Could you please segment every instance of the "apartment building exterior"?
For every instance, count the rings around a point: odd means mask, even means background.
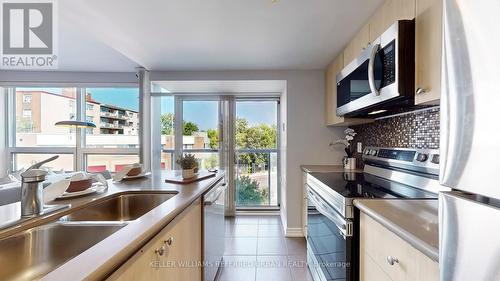
[[[61,94],[56,94],[45,91],[16,91],[16,119],[18,132],[31,133],[66,133],[71,131],[71,128],[55,127],[54,124],[58,121],[76,119],[76,115],[75,98],[76,94],[73,89],[64,88]],[[127,109],[112,105],[100,103],[92,99],[92,95],[89,92],[86,96],[86,106],[85,117],[86,121],[96,124],[96,128],[87,130],[87,134],[105,134],[128,135],[137,135],[139,127],[138,111]]]
[[[43,147],[54,146],[69,147],[75,145],[75,133],[73,128],[67,127],[58,127],[53,125],[60,120],[76,120],[76,90],[72,88],[63,88],[59,94],[43,90],[17,90],[15,94],[16,122],[16,146],[25,147]],[[105,104],[94,100],[91,93],[86,93],[85,120],[94,123],[96,128],[86,128],[86,146],[102,148],[136,148],[140,145],[138,136],[140,124],[139,115],[137,111],[109,104]],[[140,161],[137,155],[123,155],[111,157],[96,154],[87,157],[87,171],[96,172],[106,170],[115,171],[119,170],[125,165]],[[173,169],[175,144],[173,135],[162,135],[161,140],[163,152],[161,157],[162,169]],[[207,149],[210,143],[206,132],[196,132],[191,136],[183,136],[183,149]],[[39,156],[27,154],[17,156],[18,167],[27,166],[39,160]],[[68,162],[61,166],[72,167],[72,159],[63,156],[61,161]],[[199,155],[201,159],[207,155]]]

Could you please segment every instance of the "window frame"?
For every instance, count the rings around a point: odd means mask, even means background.
[[[272,101],[277,102],[276,117],[277,126],[276,147],[274,148],[236,148],[236,139],[233,144],[234,148],[234,157],[236,160],[238,153],[267,153],[269,156],[269,163],[271,162],[271,154],[276,152],[277,184],[277,205],[251,205],[237,206],[236,198],[237,194],[237,188],[236,184],[237,174],[235,170],[232,171],[233,177],[232,181],[234,186],[234,207],[235,211],[242,211],[269,210],[275,210],[281,208],[281,184],[281,177],[282,173],[281,168],[281,159],[282,155],[281,144],[282,131],[281,126],[281,113],[280,108],[281,100],[281,96],[258,96],[246,97],[236,96],[234,99],[234,109],[231,115],[231,122],[235,122],[238,116],[237,111],[237,102],[249,102]],[[268,188],[271,189],[271,174],[270,176],[271,168],[269,164],[268,185]],[[231,133],[234,139],[236,136],[236,125],[234,125],[232,133]]]
[[[7,146],[8,167],[12,171],[16,169],[16,154],[72,154],[74,161],[73,165],[76,171],[87,171],[87,155],[103,154],[108,155],[137,155],[140,159],[141,136],[142,130],[138,129],[138,146],[135,148],[102,148],[86,147],[86,136],[91,134],[86,134],[86,129],[78,129],[79,133],[76,134],[76,145],[69,147],[60,147],[56,146],[48,147],[20,147],[16,146],[16,90],[16,86],[3,87],[6,91],[6,105],[5,107],[7,126],[6,142]],[[87,85],[83,86],[63,85],[44,85],[43,86],[35,85],[23,85],[18,87],[38,87],[42,88],[47,87],[67,88],[71,87],[76,89],[76,98],[73,105],[76,106],[76,112],[75,119],[81,121],[86,121],[86,105],[87,105],[85,93],[87,88],[98,88],[102,85]],[[104,88],[139,88],[139,85],[111,85]],[[139,127],[141,114],[138,113]]]

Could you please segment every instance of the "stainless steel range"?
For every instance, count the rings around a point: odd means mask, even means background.
[[[325,173],[311,173],[307,174],[308,198],[307,246],[308,265],[315,281],[336,280],[358,280],[359,253],[358,249],[359,239],[359,216],[353,204],[353,200],[361,198],[414,199],[422,199],[437,200],[439,191],[448,189],[442,187],[439,183],[439,152],[435,150],[367,147],[364,151],[363,158],[365,165],[363,172]]]

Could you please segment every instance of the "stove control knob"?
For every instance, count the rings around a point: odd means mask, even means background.
[[[422,153],[418,153],[416,160],[420,162],[424,162],[427,161],[428,158],[428,154]]]
[[[431,160],[431,162],[435,164],[439,164],[440,160],[439,154],[435,154],[435,156],[434,154]]]
[[[373,151],[372,149],[370,153],[372,156],[376,156],[377,154],[377,150],[373,149]]]

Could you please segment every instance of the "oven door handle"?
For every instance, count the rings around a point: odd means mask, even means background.
[[[350,222],[348,222],[334,211],[330,211],[323,205],[326,205],[319,200],[321,199],[318,199],[316,194],[309,190],[308,193],[309,193],[309,197],[312,202],[316,208],[318,212],[319,212],[326,217],[332,221],[336,226],[344,237],[344,238],[353,236],[352,235],[352,226]]]
[[[380,47],[380,44],[374,44],[371,53],[369,60],[368,69],[368,80],[371,92],[377,96],[379,96],[380,92],[377,88],[375,82],[375,70],[374,68],[376,55]]]

